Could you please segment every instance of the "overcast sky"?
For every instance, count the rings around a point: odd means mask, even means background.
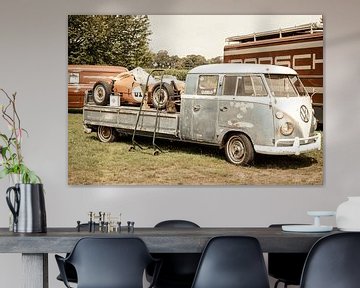
[[[197,54],[205,56],[208,59],[219,56],[222,56],[224,44],[227,37],[283,28],[314,22],[319,22],[321,15],[149,15],[150,23],[152,32],[150,45],[150,49],[154,52],[161,50],[167,50],[170,55],[177,55],[181,57],[192,54]]]

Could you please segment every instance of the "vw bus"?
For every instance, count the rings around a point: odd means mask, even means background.
[[[224,148],[227,160],[233,164],[242,165],[252,163],[255,152],[263,154],[284,155],[299,154],[304,152],[321,149],[321,135],[316,132],[317,121],[315,117],[311,99],[301,82],[296,72],[291,68],[280,66],[256,64],[214,64],[196,67],[187,74],[185,93],[181,96],[180,127],[180,138],[184,140],[214,144]]]

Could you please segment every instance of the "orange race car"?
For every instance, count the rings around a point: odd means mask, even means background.
[[[143,99],[145,87],[146,88],[147,104],[151,105],[156,108],[162,109],[166,107],[167,102],[172,99],[176,104],[184,90],[184,82],[178,80],[173,76],[163,76],[162,81],[155,78],[140,67],[138,67],[130,71],[123,72],[112,78],[107,80],[102,80],[95,83],[91,92],[94,103],[103,106],[110,105],[110,95],[117,96],[119,101],[118,103],[129,105],[140,105]]]

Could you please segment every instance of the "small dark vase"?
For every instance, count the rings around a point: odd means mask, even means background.
[[[44,197],[43,184],[15,184],[15,186],[9,187],[6,192],[6,200],[14,219],[13,224],[13,231],[23,233],[43,233],[47,232],[46,217],[45,201]]]

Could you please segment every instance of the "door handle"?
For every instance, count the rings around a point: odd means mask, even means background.
[[[200,105],[196,105],[193,107],[193,111],[196,112],[200,110]]]
[[[229,109],[225,106],[223,107],[222,108],[221,106],[220,111],[224,112],[228,110]]]

